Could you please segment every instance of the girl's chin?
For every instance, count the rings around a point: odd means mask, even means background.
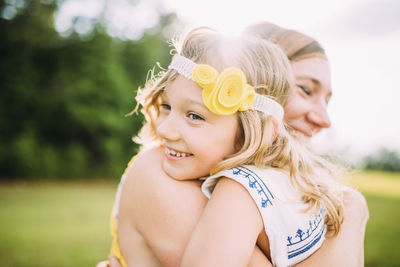
[[[176,166],[172,166],[167,162],[164,161],[162,165],[162,168],[165,174],[171,178],[178,181],[193,180],[197,178],[193,178],[194,174],[192,173],[188,173],[183,171],[182,168],[176,168]]]

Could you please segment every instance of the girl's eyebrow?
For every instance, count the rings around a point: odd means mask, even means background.
[[[196,106],[206,111],[210,112],[206,106],[205,106],[203,101],[201,100],[196,99],[188,97],[189,98],[184,99],[184,101],[185,105],[190,106]],[[162,90],[164,91],[160,94],[161,101],[169,102],[168,93],[166,90]]]
[[[161,100],[168,100],[168,96],[166,92],[166,90],[163,90],[160,95]]]
[[[205,108],[206,108],[203,102],[204,101],[193,100],[195,99],[188,98],[186,101],[187,104],[190,105],[194,105],[199,106]]]

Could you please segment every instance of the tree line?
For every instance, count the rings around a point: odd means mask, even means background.
[[[138,149],[131,139],[142,125],[142,116],[125,116],[137,106],[134,97],[138,87],[144,85],[147,71],[158,62],[165,67],[170,58],[168,45],[162,34],[162,29],[174,21],[174,14],[162,15],[159,25],[146,31],[140,40],[126,41],[110,37],[101,23],[96,23],[92,32],[83,36],[75,32],[64,38],[54,29],[54,15],[60,1],[48,1],[32,0],[26,1],[13,18],[4,18],[8,3],[1,1],[0,6],[3,16],[0,20],[0,50],[1,56],[0,75],[0,179],[7,180],[35,177],[54,178],[93,177],[119,177],[129,160]]]

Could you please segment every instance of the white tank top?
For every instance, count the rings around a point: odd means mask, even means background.
[[[277,267],[292,266],[302,261],[313,253],[320,247],[324,240],[326,231],[326,226],[324,223],[325,210],[321,208],[320,210],[312,210],[305,213],[303,212],[308,206],[301,201],[301,194],[295,190],[290,181],[289,176],[280,171],[272,169],[259,169],[254,166],[246,165],[222,171],[206,179],[202,186],[203,193],[209,198],[218,180],[222,177],[226,177],[234,180],[244,186],[249,193],[256,204],[262,216],[265,230],[269,239],[272,264]]]

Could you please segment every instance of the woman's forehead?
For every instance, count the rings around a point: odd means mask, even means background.
[[[293,73],[296,79],[310,79],[311,81],[319,83],[323,87],[331,88],[331,73],[329,63],[326,59],[318,57],[312,57],[314,58],[309,58],[297,61],[291,63],[293,69]]]

